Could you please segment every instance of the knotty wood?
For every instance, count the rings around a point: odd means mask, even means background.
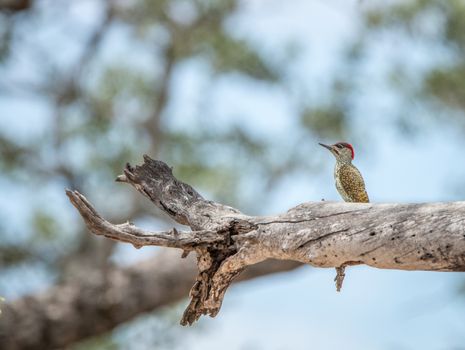
[[[67,191],[67,195],[83,217],[88,227],[93,233],[138,246],[155,245],[178,248],[196,252],[199,272],[190,293],[191,301],[181,320],[182,325],[192,324],[204,313],[214,317],[220,310],[224,295],[232,280],[249,266],[268,259],[292,260],[317,267],[336,268],[342,271],[346,266],[363,264],[386,269],[440,271],[465,271],[465,202],[412,204],[397,204],[318,202],[304,203],[280,215],[262,217],[248,216],[233,208],[205,199],[189,185],[175,178],[170,167],[164,163],[144,155],[144,164],[134,167],[128,164],[122,175],[118,176],[117,181],[130,184],[178,223],[190,226],[192,231],[147,232],[129,223],[117,225],[111,224],[101,217],[83,195],[76,191]],[[343,282],[339,278],[338,287]]]

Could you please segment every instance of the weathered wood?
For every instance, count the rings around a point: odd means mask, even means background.
[[[129,164],[117,180],[129,183],[180,224],[188,224],[193,231],[178,233],[156,233],[146,232],[130,224],[114,225],[104,220],[84,197],[77,192],[67,192],[74,206],[79,210],[90,230],[108,237],[137,245],[154,244],[196,251],[199,273],[190,294],[191,302],[182,319],[181,324],[191,324],[204,313],[213,317],[218,313],[226,290],[234,278],[248,266],[271,258],[297,261],[319,267],[332,267],[338,269],[337,286],[341,286],[346,266],[364,264],[377,268],[411,270],[444,271],[465,271],[465,202],[420,204],[391,204],[326,202],[304,203],[280,215],[265,217],[248,216],[233,208],[204,199],[190,186],[176,179],[166,164],[144,156],[144,164],[133,168]]]

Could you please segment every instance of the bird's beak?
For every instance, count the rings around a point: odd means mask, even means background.
[[[325,148],[326,148],[332,152],[332,150],[333,150],[331,146],[325,144],[319,143],[319,145]]]

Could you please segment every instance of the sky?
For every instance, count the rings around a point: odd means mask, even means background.
[[[456,273],[387,271],[364,267],[349,268],[342,292],[336,293],[333,281],[335,270],[304,267],[295,271],[235,285],[227,292],[221,313],[214,319],[203,318],[198,325],[188,329],[174,326],[178,339],[186,348],[197,350],[217,349],[220,343],[223,350],[282,349],[447,349],[465,343],[464,301],[456,294],[463,277]],[[460,132],[452,127],[430,128],[413,140],[403,140],[393,127],[389,117],[396,103],[396,96],[381,83],[387,60],[393,57],[392,48],[398,44],[387,40],[373,45],[369,64],[360,77],[362,83],[355,121],[359,135],[355,163],[364,175],[370,199],[375,202],[413,202],[458,200],[458,195],[450,184],[464,176],[465,169],[460,161],[461,149]],[[300,49],[298,56],[289,68],[289,91],[307,91],[312,99],[319,99],[336,64],[336,58],[346,42],[355,37],[359,28],[360,10],[366,4],[357,0],[311,1],[243,0],[243,10],[227,24],[234,33],[251,41],[265,53],[274,54],[277,62],[286,62],[285,49],[290,44]],[[286,142],[282,131],[299,127],[289,116],[293,114],[295,106],[287,90],[237,82],[233,75],[217,82],[208,88],[213,104],[211,108],[224,117],[211,122],[220,125],[239,123],[250,131],[279,142]],[[273,199],[261,209],[268,214],[280,213],[299,203],[314,200],[340,200],[334,186],[333,171],[334,159],[316,144],[308,156],[321,159],[322,171],[311,178],[302,173],[291,177],[274,189]],[[47,106],[39,103],[26,106],[10,97],[0,98],[0,130],[9,133],[18,133],[27,140],[33,132],[39,133],[46,124]],[[173,83],[181,106],[174,114],[173,126],[195,122],[193,111],[206,85],[202,64],[194,61],[182,68]],[[27,193],[13,192],[9,184],[0,182],[0,210],[5,215],[14,215],[21,211]],[[90,1],[84,1],[70,10],[83,26],[98,21],[99,11]],[[137,325],[130,330],[123,326],[115,338],[133,349],[144,349],[143,342],[128,344],[124,334],[137,333]],[[428,53],[419,49],[413,56],[411,65],[427,66],[430,59]],[[101,60],[112,59],[121,49],[117,34],[108,44],[113,54]],[[146,257],[145,247],[139,252],[130,247],[120,249],[122,255]],[[45,40],[63,41],[63,33],[50,31],[43,33]],[[32,277],[46,285],[48,276],[40,276],[40,267]],[[57,205],[66,205],[64,199],[50,196]],[[18,200],[12,204],[6,199],[14,194]],[[128,53],[129,59],[144,60]],[[66,49],[72,57],[72,44]],[[64,55],[64,66],[68,58]]]
[[[318,269],[304,267],[294,272],[265,278],[235,286],[227,293],[223,307],[216,319],[202,319],[208,328],[191,334],[184,343],[193,349],[217,349],[219,342],[224,349],[447,349],[465,343],[464,303],[457,294],[458,283],[464,280],[460,273],[443,273],[388,271],[356,266],[349,270],[342,293],[335,292],[333,280],[335,273],[332,269]],[[361,135],[366,134],[369,142],[363,142],[363,149],[356,156],[355,163],[363,173],[371,200],[377,202],[416,202],[457,200],[457,195],[447,184],[450,178],[458,181],[463,174],[463,166],[455,160],[460,158],[460,132],[448,126],[428,131],[414,140],[402,140],[385,114],[396,104],[391,92],[378,85],[385,63],[381,57],[399,43],[382,42],[375,49],[373,60],[366,73],[366,86],[363,92],[361,114],[356,120]],[[235,24],[238,33],[255,42],[266,51],[281,50],[284,43],[293,42],[303,49],[293,70],[308,80],[308,90],[316,90],[335,63],[334,58],[344,42],[355,36],[359,27],[359,1],[295,1],[289,2],[256,0],[248,2]],[[243,124],[279,140],[281,131],[293,127],[288,117],[293,107],[277,91],[267,92],[251,87],[251,91],[218,91],[217,104],[231,111],[231,115],[244,115]],[[319,175],[310,179],[304,175],[291,178],[276,189],[274,199],[265,211],[270,214],[282,212],[295,205],[310,200],[340,200],[333,183],[332,173],[334,164],[331,156],[315,145],[311,157],[325,157],[324,168]],[[428,64],[428,53],[419,51],[411,64],[420,66]],[[227,101],[240,99],[244,103],[227,106]],[[234,114],[234,108],[248,111]]]

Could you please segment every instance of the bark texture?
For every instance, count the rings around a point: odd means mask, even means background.
[[[302,204],[280,215],[265,217],[248,216],[233,208],[205,199],[190,186],[176,179],[167,164],[144,156],[144,165],[133,167],[128,165],[117,181],[129,183],[178,223],[190,226],[193,231],[146,232],[129,223],[114,225],[102,218],[87,200],[78,191],[67,191],[67,195],[83,217],[88,227],[93,233],[133,244],[137,247],[143,245],[155,245],[182,249],[186,252],[193,251],[197,252],[197,264],[199,271],[190,293],[191,301],[181,320],[182,325],[192,324],[202,315],[214,316],[219,312],[225,291],[233,280],[247,267],[270,258],[295,261],[319,267],[332,267],[338,269],[337,285],[341,285],[345,266],[364,264],[377,268],[411,270],[446,271],[465,271],[465,202],[421,204],[393,204],[321,202]]]
[[[57,286],[40,294],[26,297],[1,305],[2,313],[0,317],[0,348],[5,350],[46,349],[66,348],[71,344],[84,339],[102,334],[142,313],[151,311],[177,301],[186,296],[195,277],[196,269],[194,257],[181,261],[179,253],[173,250],[165,250],[151,259],[127,268],[115,267],[109,270],[108,275],[91,274],[83,281],[76,281]],[[253,266],[241,278],[248,279],[272,273],[290,270],[302,265],[291,261],[282,262],[270,261]]]

